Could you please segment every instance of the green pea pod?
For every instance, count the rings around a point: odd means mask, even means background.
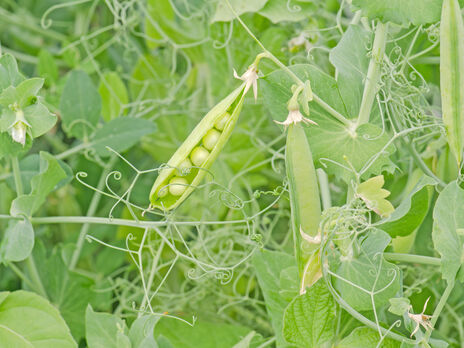
[[[440,84],[442,103],[442,114],[443,120],[446,130],[447,138],[451,151],[455,157],[459,165],[462,160],[463,143],[464,131],[464,27],[458,0],[443,0],[440,34]]]
[[[164,168],[160,172],[150,192],[151,207],[158,208],[166,211],[177,207],[185,200],[201,181],[229,138],[238,118],[243,104],[245,83],[240,86],[210,110],[198,124],[183,143],[172,156]]]
[[[300,122],[288,125],[286,148],[286,155],[285,159],[289,186],[293,229],[298,266],[301,279],[306,272],[305,267],[312,256],[312,252],[317,248],[317,242],[309,243],[307,239],[312,238],[315,242],[320,238],[319,231],[319,225],[321,217],[321,209],[316,171],[313,162],[312,155],[305,132]],[[305,235],[307,238],[300,238]]]

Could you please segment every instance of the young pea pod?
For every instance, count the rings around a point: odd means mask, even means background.
[[[319,225],[321,217],[321,209],[316,171],[313,162],[312,155],[306,135],[301,122],[293,122],[288,125],[285,160],[289,185],[292,221],[296,255],[301,282],[301,287],[300,292],[304,292],[306,287],[311,285],[321,277],[319,254],[315,252],[321,240],[319,229]]]
[[[442,103],[442,116],[450,149],[457,160],[459,166],[462,160],[462,154],[464,143],[464,40],[464,25],[458,0],[443,0],[440,34],[440,84]]]
[[[173,209],[180,205],[190,194],[201,181],[229,138],[241,111],[244,99],[246,83],[236,89],[210,110],[198,124],[183,143],[172,156],[166,165],[160,172],[150,192],[151,207],[167,210]]]

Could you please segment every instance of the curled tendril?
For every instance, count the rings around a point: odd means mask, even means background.
[[[217,196],[222,204],[227,207],[231,209],[237,210],[238,209],[243,209],[244,205],[244,201],[242,199],[232,192],[226,189],[216,189],[212,191],[211,191],[209,195],[212,199],[212,197]]]
[[[47,19],[48,16],[54,11],[63,8],[70,7],[92,1],[93,0],[75,0],[77,1],[73,1],[60,4],[54,5],[47,9],[42,16],[40,21],[42,29],[47,29],[51,26],[53,22],[52,19]]]
[[[292,13],[300,12],[302,10],[301,6],[300,6],[296,4],[291,5],[291,0],[287,0],[287,2],[286,6],[288,11]]]

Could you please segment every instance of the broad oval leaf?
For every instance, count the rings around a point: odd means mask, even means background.
[[[250,12],[256,12],[263,8],[263,7],[269,0],[229,0],[231,5],[235,12],[239,15]],[[212,19],[213,22],[224,21],[230,21],[235,19],[235,15],[230,9],[229,4],[225,1],[218,1],[215,13]]]
[[[346,258],[337,271],[337,276],[336,287],[345,301],[358,311],[373,310],[373,306],[377,308],[381,307],[388,303],[390,298],[393,298],[401,288],[401,281],[402,277],[401,270],[395,265],[386,261],[383,257],[382,253],[389,243],[391,239],[386,233],[380,230],[371,230],[362,242],[360,254],[356,257]]]
[[[440,19],[441,8],[442,0],[391,0],[387,1],[383,0],[353,0],[352,3],[355,9],[361,9],[363,14],[371,19],[379,19],[384,22],[390,21],[399,24],[409,25],[411,24],[418,25],[436,22]]]
[[[25,219],[23,220],[11,220],[8,225],[0,245],[0,260],[15,262],[23,261],[31,254],[34,244],[34,239],[35,237],[33,228],[29,220]]]
[[[82,139],[92,133],[94,128],[97,124],[100,117],[101,105],[101,99],[99,94],[91,79],[84,71],[78,70],[74,70],[69,73],[60,101],[61,116],[65,131],[70,135]]]
[[[131,344],[129,339],[127,336],[128,330],[125,321],[113,314],[107,313],[102,313],[94,312],[89,303],[85,314],[86,332],[86,339],[88,348],[130,348]]]
[[[108,156],[112,153],[106,149],[107,146],[118,152],[124,151],[131,147],[139,141],[142,136],[153,133],[156,129],[155,123],[144,119],[125,117],[123,118],[117,118],[107,123],[101,128],[97,130],[92,140],[93,147],[96,151],[98,155],[104,157]]]
[[[337,348],[396,348],[400,348],[401,342],[392,339],[387,337],[381,340],[377,331],[367,327],[358,327],[352,331],[350,335],[344,338],[336,347]]]
[[[283,276],[288,279],[285,275],[292,267],[294,272],[289,273],[291,279],[286,283],[293,284],[297,284],[298,280],[298,273],[295,260],[293,256],[281,252],[264,250],[255,253],[252,260],[257,276],[259,284],[262,290],[270,320],[276,336],[277,345],[280,347],[285,347],[285,342],[282,331],[283,327],[283,315],[286,307],[290,301],[297,293],[298,288],[295,288],[293,293],[288,291],[282,293],[282,285],[281,281]]]
[[[58,347],[63,348],[76,348],[77,344],[72,337],[68,327],[58,311],[45,299],[34,293],[20,290],[13,292],[0,292],[0,343],[2,347],[28,348]]]
[[[458,234],[458,230],[462,231],[464,228],[464,216],[463,212],[464,202],[464,190],[460,188],[457,182],[452,182],[445,187],[438,197],[434,207],[433,216],[434,223],[432,235],[434,246],[441,256],[442,262],[441,269],[443,278],[449,282],[454,280],[459,269],[464,260],[463,247],[463,238]]]
[[[335,318],[336,310],[335,302],[323,279],[320,280],[307,289],[306,293],[295,297],[285,310],[284,319],[284,336],[287,341],[300,347],[311,348],[315,348],[319,347],[325,342],[333,338],[336,324]]]
[[[274,23],[285,22],[283,21],[296,22],[301,21],[315,14],[317,7],[313,2],[305,1],[299,1],[299,0],[290,2],[286,1],[278,0],[268,0],[264,7],[259,10],[258,13],[263,16],[267,18]]]

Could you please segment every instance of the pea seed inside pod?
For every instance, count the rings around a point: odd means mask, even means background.
[[[228,112],[225,112],[216,122],[214,125],[216,129],[220,130],[221,131],[224,129],[227,123],[231,116]]]
[[[178,175],[183,176],[187,175],[189,174],[192,167],[193,166],[191,161],[187,158],[186,158],[178,165],[177,170]]]
[[[184,178],[178,177],[173,177],[169,182],[169,193],[174,196],[178,196],[182,195],[185,191],[188,185],[188,181]]]
[[[168,188],[167,187],[163,187],[158,191],[157,196],[160,198],[162,198],[166,196],[168,192]]]
[[[190,156],[191,159],[193,164],[196,166],[200,166],[205,162],[209,155],[209,153],[206,149],[201,146],[197,146],[192,152]]]
[[[218,141],[221,135],[222,134],[218,131],[214,129],[212,129],[207,132],[202,141],[205,148],[209,150],[212,150]]]

